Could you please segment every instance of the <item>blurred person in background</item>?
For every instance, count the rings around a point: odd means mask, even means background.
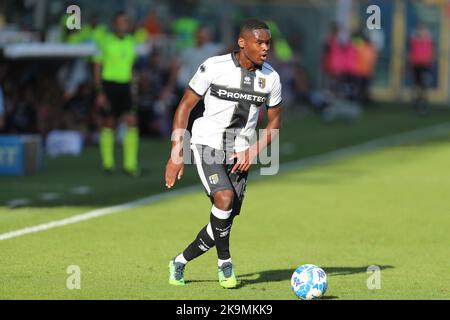
[[[146,29],[148,34],[150,38],[155,38],[159,36],[163,33],[163,29],[161,24],[158,18],[157,12],[155,10],[151,10],[148,14],[143,23],[144,28]]]
[[[137,67],[138,75],[138,95],[139,121],[140,133],[166,137],[170,136],[170,114],[166,104],[161,103],[161,95],[167,83],[169,75],[169,70],[168,63],[159,49],[155,49],[145,61]]]
[[[432,37],[427,27],[423,22],[419,22],[416,29],[413,32],[409,40],[409,62],[413,74],[414,88],[414,107],[417,112],[424,115],[428,113],[428,105],[427,90],[430,85],[431,69],[434,59],[434,46]]]
[[[357,59],[358,57],[355,43],[355,39],[359,40],[361,39],[359,35],[354,35],[350,38],[345,40],[342,44],[343,51],[344,57],[344,68],[342,78],[342,89],[341,93],[343,98],[351,101],[355,101],[357,96]]]
[[[370,101],[370,97],[369,92],[370,84],[374,74],[374,70],[377,62],[378,54],[377,50],[368,37],[364,35],[360,32],[358,36],[353,39],[353,43],[355,47],[356,51],[356,68],[355,72],[356,80],[356,99],[362,103],[366,103]]]
[[[186,85],[195,73],[196,73],[198,66],[208,58],[224,52],[225,48],[223,44],[211,42],[211,32],[206,26],[200,25],[195,32],[195,46],[185,48],[172,63],[170,76],[167,84],[161,96],[161,101],[166,104],[171,104],[172,101],[178,101],[182,96],[185,90]],[[198,106],[192,112],[189,120],[188,129],[190,131],[194,120],[203,114],[204,108],[203,101],[200,101]],[[175,110],[171,112],[173,114]]]
[[[345,60],[345,53],[339,39],[339,27],[337,23],[333,23],[330,27],[330,29],[323,46],[322,53],[322,69],[325,75],[326,88],[330,91],[332,95],[337,96],[339,92],[339,84],[344,72]]]
[[[171,24],[171,30],[175,38],[176,42],[176,48],[180,53],[184,49],[191,47],[195,44],[195,33],[198,28],[200,24],[198,20],[192,17],[186,16],[182,16],[175,19]]]
[[[37,132],[37,104],[36,97],[33,91],[33,87],[35,86],[35,83],[31,84],[27,84],[27,86],[19,90],[17,102],[13,104],[13,106],[8,118],[8,125],[10,133],[33,133]]]
[[[138,159],[139,137],[137,118],[133,103],[131,84],[133,77],[133,66],[136,58],[135,47],[135,42],[132,36],[128,34],[129,28],[128,18],[124,12],[118,12],[113,19],[114,32],[105,35],[100,43],[100,54],[96,57],[94,69],[94,79],[96,90],[96,104],[100,109],[102,117],[99,143],[103,169],[107,174],[111,174],[115,168],[114,150],[115,140],[115,128],[119,120],[123,119],[126,124],[126,130],[123,139],[123,169],[125,173],[133,177],[140,176],[142,172],[138,167]]]

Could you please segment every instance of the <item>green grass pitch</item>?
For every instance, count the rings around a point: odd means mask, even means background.
[[[187,285],[183,287],[168,286],[168,261],[188,244],[208,221],[210,204],[202,190],[198,190],[95,219],[16,238],[0,241],[0,299],[296,299],[290,288],[290,277],[297,266],[308,262],[321,266],[328,275],[328,288],[325,299],[450,299],[449,250],[450,203],[447,199],[449,189],[450,133],[424,141],[404,143],[311,166],[285,171],[276,176],[249,181],[242,214],[235,219],[231,239],[231,250],[240,287],[233,290],[224,290],[218,285],[215,249],[189,264],[186,270]],[[48,160],[46,171],[33,177],[17,178],[1,178],[0,234],[146,196],[163,190],[162,171],[168,147],[167,142],[151,142],[145,147],[159,148],[159,153],[143,151],[143,157],[152,163],[149,177],[135,180],[119,175],[104,178],[96,169],[97,151],[89,148],[80,159],[65,158]],[[394,111],[389,118],[380,111],[372,110],[360,124],[323,126],[314,118],[302,118],[286,124],[286,139],[282,137],[282,143],[295,143],[293,150],[282,157],[283,162],[321,153],[377,137],[450,121],[449,113],[443,112],[425,119],[420,119],[403,110]],[[79,266],[81,273],[81,289],[70,290],[65,286],[69,275],[66,271],[69,265]],[[381,267],[381,289],[369,290],[367,286],[369,264]],[[5,204],[9,199],[27,197],[32,201],[27,207],[10,208]],[[66,196],[52,202],[39,201],[39,193],[57,191]],[[70,194],[71,187],[88,184],[93,192],[87,195]],[[198,178],[191,167],[179,188],[195,183]],[[79,167],[75,173],[67,167],[76,163]],[[297,140],[288,134],[298,131]]]

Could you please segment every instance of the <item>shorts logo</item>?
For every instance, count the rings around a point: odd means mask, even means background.
[[[219,178],[218,174],[214,174],[208,177],[209,178],[209,182],[213,185],[215,185],[219,182]]]
[[[258,84],[261,89],[264,89],[266,84],[266,79],[264,78],[259,78],[258,80]]]

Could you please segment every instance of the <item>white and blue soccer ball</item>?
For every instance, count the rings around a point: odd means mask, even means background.
[[[326,274],[323,269],[315,265],[310,264],[306,264],[297,268],[294,272],[291,278],[291,286],[293,291],[298,298],[304,300],[308,300],[317,299],[323,296],[327,289],[327,278]]]

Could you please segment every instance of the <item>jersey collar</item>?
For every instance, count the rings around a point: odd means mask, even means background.
[[[241,67],[241,66],[236,56],[237,53],[239,53],[239,50],[236,50],[231,53],[231,55],[232,59],[236,67],[239,67],[247,71],[250,71],[248,70],[247,70]],[[256,69],[262,70],[260,69],[262,69],[262,65],[254,65]]]

